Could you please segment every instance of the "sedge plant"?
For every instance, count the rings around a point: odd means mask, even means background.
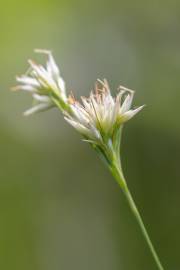
[[[81,97],[81,101],[77,101],[74,97],[73,94],[67,95],[66,91],[65,82],[61,76],[60,71],[52,55],[51,51],[45,50],[36,50],[36,52],[45,54],[47,57],[46,67],[38,64],[31,60],[28,61],[30,66],[25,75],[19,76],[16,79],[19,84],[12,89],[15,90],[22,90],[30,93],[33,98],[33,106],[24,113],[24,115],[29,115],[38,112],[47,110],[54,107],[58,108],[64,116],[64,119],[80,133],[84,141],[90,144],[104,161],[124,194],[131,210],[138,223],[144,237],[151,252],[158,269],[161,270],[165,270],[164,269],[152,243],[136,205],[128,187],[127,183],[124,176],[121,164],[121,158],[120,145],[122,134],[123,125],[140,111],[145,106],[141,106],[131,110],[134,93],[135,92],[122,86],[118,88],[117,96],[114,98],[111,93],[107,80],[97,80],[94,91],[91,92],[89,98]]]

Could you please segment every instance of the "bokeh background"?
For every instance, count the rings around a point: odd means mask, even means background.
[[[122,160],[125,174],[130,188],[138,205],[153,241],[166,269],[176,270],[180,269],[180,137],[179,105],[180,95],[180,2],[159,0],[146,1],[140,0],[112,1],[83,1],[41,0],[21,1],[0,0],[0,9],[0,156],[0,268],[6,270],[70,270],[127,270],[153,270],[157,269],[139,229],[119,188],[107,170],[89,146],[81,141],[79,136],[63,119],[58,111],[54,110],[26,118],[21,113],[31,105],[31,98],[23,93],[12,93],[8,90],[15,82],[14,75],[23,73],[27,68],[27,59],[32,58],[44,62],[43,58],[32,53],[34,48],[51,48],[66,81],[68,91],[73,90],[76,96],[87,95],[93,87],[96,78],[107,78],[115,95],[119,83],[136,90],[135,105],[147,104],[146,108],[125,126],[122,144]]]

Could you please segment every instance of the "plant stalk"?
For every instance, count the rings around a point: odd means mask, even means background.
[[[164,270],[164,269],[158,256],[152,243],[144,224],[140,214],[135,203],[133,198],[130,192],[125,179],[122,172],[121,166],[118,161],[118,166],[117,163],[115,163],[111,170],[111,171],[114,176],[116,180],[120,186],[126,198],[131,210],[137,221],[139,225],[143,235],[151,252],[154,259],[159,270]]]

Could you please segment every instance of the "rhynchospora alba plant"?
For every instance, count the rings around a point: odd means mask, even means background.
[[[141,217],[126,183],[122,170],[120,156],[120,144],[122,128],[125,122],[129,120],[141,110],[144,106],[141,106],[135,109],[131,109],[134,93],[135,92],[120,85],[116,98],[114,98],[111,93],[107,80],[98,80],[95,86],[95,90],[91,92],[89,98],[81,97],[81,101],[77,101],[72,94],[67,95],[64,81],[62,77],[59,69],[50,51],[44,50],[36,50],[36,52],[46,54],[48,59],[45,67],[38,64],[31,60],[28,61],[30,66],[26,74],[16,78],[18,85],[12,89],[16,90],[20,90],[28,92],[32,95],[35,104],[23,114],[28,115],[55,107],[57,107],[63,113],[65,120],[77,130],[82,136],[84,141],[87,141],[97,152],[107,165],[126,197],[130,207],[137,220],[140,227],[149,247],[159,270],[163,270],[164,269],[154,248],[144,225]]]

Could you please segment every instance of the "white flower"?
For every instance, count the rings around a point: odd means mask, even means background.
[[[121,86],[119,89],[119,92],[115,99],[113,98],[110,91],[109,86],[106,80],[100,81],[99,79],[100,87],[96,83],[96,88],[94,92],[91,92],[89,98],[82,97],[82,104],[76,101],[73,96],[69,96],[69,102],[71,109],[71,113],[66,113],[65,119],[89,141],[93,143],[100,144],[106,142],[114,136],[114,134],[119,128],[122,124],[130,119],[144,107],[142,106],[135,109],[131,109],[132,101],[133,101],[134,91]]]
[[[60,75],[60,72],[58,67],[56,64],[51,52],[46,50],[35,50],[35,52],[40,53],[46,54],[48,57],[46,67],[35,63],[34,61],[30,60],[28,62],[30,66],[29,70],[28,70],[27,74],[21,76],[16,78],[16,79],[20,84],[12,89],[17,90],[21,90],[26,91],[31,93],[36,104],[30,109],[25,112],[25,115],[27,115],[40,111],[48,109],[56,105],[62,110],[67,106],[67,99],[65,85],[64,81]]]

